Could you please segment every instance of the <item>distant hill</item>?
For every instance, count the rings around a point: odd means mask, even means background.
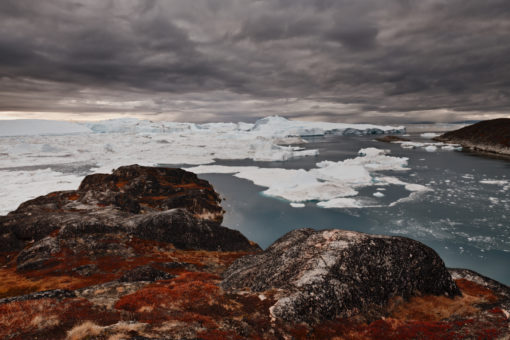
[[[506,118],[499,119],[489,120],[479,122],[454,131],[450,131],[433,139],[442,142],[460,144],[465,148],[476,151],[488,152],[497,154],[510,155],[510,119]]]

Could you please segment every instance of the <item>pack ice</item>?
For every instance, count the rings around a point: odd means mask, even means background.
[[[14,191],[20,193],[14,198],[0,202],[0,215],[16,208],[18,204],[39,194],[33,187],[55,190],[67,189],[70,183],[78,182],[84,175],[96,172],[108,172],[120,166],[134,163],[151,166],[164,164],[201,165],[214,163],[216,159],[230,160],[239,159],[251,159],[257,161],[282,161],[294,158],[318,155],[318,150],[305,148],[306,142],[300,137],[332,134],[336,135],[398,133],[405,133],[404,127],[335,123],[294,121],[277,116],[262,118],[254,123],[212,123],[202,124],[171,122],[156,122],[131,118],[126,118],[78,124],[69,122],[37,120],[0,121],[0,178],[6,184],[0,190],[3,197]],[[318,178],[314,173],[300,174],[307,185],[295,189],[294,196],[301,195],[308,197],[318,196],[313,190],[328,192],[333,190],[330,186],[317,184]],[[325,164],[316,171],[324,176],[331,165]],[[275,196],[282,189],[273,188]],[[336,194],[322,194],[332,198]],[[352,189],[344,187],[343,191],[348,192]],[[44,176],[39,172],[44,168]],[[60,178],[65,175],[66,181]],[[338,182],[334,185],[344,185]]]

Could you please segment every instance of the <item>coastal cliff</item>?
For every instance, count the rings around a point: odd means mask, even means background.
[[[475,151],[490,153],[501,155],[510,156],[510,119],[506,118],[505,118],[482,121],[472,125],[467,126],[463,128],[445,133],[440,136],[434,138],[434,140],[447,143],[459,144],[464,148]]]
[[[209,183],[184,170],[133,166],[120,167],[112,173],[87,176],[77,190],[51,193],[23,203],[18,209],[0,218],[0,338],[11,339],[245,339],[326,339],[335,337],[349,339],[428,338],[498,338],[509,336],[510,288],[468,270],[448,269],[433,250],[418,242],[406,238],[372,235],[340,230],[298,229],[284,235],[265,251],[238,232],[221,226],[223,211],[220,198]]]

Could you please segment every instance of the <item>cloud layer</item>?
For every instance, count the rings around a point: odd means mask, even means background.
[[[197,121],[248,120],[269,114],[281,114],[288,117],[357,122],[455,121],[505,115],[510,107],[510,3],[505,0],[358,0],[265,0],[255,1],[233,0],[164,0],[86,1],[49,0],[43,1],[5,0],[0,2],[0,117],[64,117],[78,119],[109,117],[119,114],[159,119]]]

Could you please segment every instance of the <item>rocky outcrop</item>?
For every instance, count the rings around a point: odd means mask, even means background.
[[[406,299],[419,295],[444,295],[450,298],[461,294],[445,267],[443,262],[433,250],[418,242],[407,238],[373,235],[341,230],[328,230],[298,229],[287,234],[278,240],[262,253],[244,257],[236,261],[224,274],[223,289],[246,290],[261,292],[273,289],[279,289],[277,303],[270,309],[273,316],[289,321],[301,321],[309,323],[315,323],[339,317],[348,317],[358,314],[373,314],[378,317],[385,313],[385,309],[391,298],[402,297]]]
[[[453,131],[448,132],[433,139],[433,140],[448,143],[460,144],[462,147],[470,150],[497,154],[501,155],[510,156],[510,119],[506,118],[502,118],[500,119],[488,120],[479,122],[475,124]]]
[[[219,196],[208,182],[200,179],[193,173],[181,169],[157,167],[145,167],[137,165],[119,167],[110,174],[94,174],[85,177],[77,191],[71,191],[55,192],[26,202],[20,205],[18,209],[9,215],[32,214],[39,212],[81,212],[102,210],[106,207],[133,214],[141,214],[179,208],[184,209],[198,219],[206,219],[221,223],[224,211],[219,204],[220,200]]]
[[[15,211],[0,217],[0,249],[5,252],[21,251],[16,258],[17,270],[34,270],[56,265],[67,257],[61,255],[65,253],[69,256],[86,256],[92,259],[104,256],[116,256],[123,258],[133,255],[134,251],[130,244],[133,238],[169,243],[180,249],[220,250],[225,251],[250,251],[260,249],[237,231],[222,227],[219,223],[222,218],[223,211],[219,203],[219,197],[208,182],[199,179],[193,174],[180,169],[142,167],[136,165],[118,168],[111,175],[99,174],[86,176],[77,191],[56,192],[25,202]]]

